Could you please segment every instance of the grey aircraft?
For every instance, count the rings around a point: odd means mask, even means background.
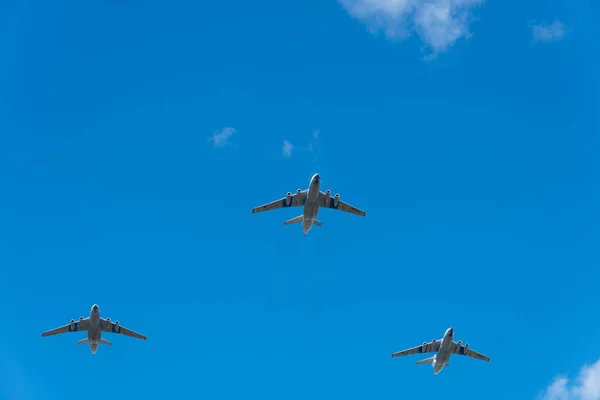
[[[112,343],[106,340],[101,337],[102,332],[109,332],[121,334],[135,338],[146,340],[146,336],[140,334],[130,330],[120,325],[118,321],[112,323],[109,317],[105,319],[100,316],[100,308],[95,304],[91,307],[90,316],[86,318],[80,317],[79,321],[71,320],[69,324],[42,333],[42,337],[50,336],[70,332],[87,331],[88,337],[79,341],[75,344],[89,344],[92,354],[96,354],[99,344],[112,345]]]
[[[303,214],[284,222],[284,225],[302,223],[302,228],[305,236],[313,225],[322,226],[322,223],[316,219],[320,207],[336,209],[361,216],[366,216],[365,212],[339,200],[340,195],[331,196],[331,190],[324,192],[320,191],[320,186],[321,182],[319,174],[315,174],[311,179],[308,190],[297,189],[296,193],[287,192],[286,197],[255,208],[251,211],[254,213],[282,208],[304,206]]]
[[[416,364],[431,364],[434,370],[432,374],[437,375],[444,367],[449,366],[448,362],[451,354],[463,355],[489,362],[490,358],[474,351],[469,348],[469,344],[462,345],[461,341],[453,342],[454,331],[453,328],[448,328],[445,333],[443,338],[439,340],[434,340],[428,343],[424,341],[423,345],[398,352],[392,354],[392,358],[414,354],[429,353],[437,353],[432,357],[416,362]]]

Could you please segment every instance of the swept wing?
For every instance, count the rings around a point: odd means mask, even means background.
[[[335,209],[350,213],[360,216],[365,216],[366,214],[365,212],[349,204],[339,200],[339,195],[338,197],[329,195],[321,191],[319,194],[318,203],[320,207]]]
[[[412,348],[397,352],[392,354],[392,358],[410,355],[414,354],[429,353],[437,353],[440,348],[441,341],[436,340],[424,343],[423,345],[417,346]]]
[[[41,333],[43,337],[70,332],[87,331],[89,327],[90,318],[88,317],[78,320],[80,321],[74,321],[66,325]]]
[[[305,202],[307,194],[307,190],[297,192],[281,199],[256,207],[252,211],[252,213],[267,211],[282,208],[303,206]]]
[[[146,340],[146,336],[140,334],[120,325],[121,324],[111,322],[111,321],[100,317],[100,327],[103,332],[110,332],[124,335],[143,340]]]
[[[490,358],[475,351],[471,350],[468,346],[467,344],[466,346],[455,342],[453,342],[452,345],[452,353],[455,354],[459,355],[463,355],[484,361],[490,361]]]

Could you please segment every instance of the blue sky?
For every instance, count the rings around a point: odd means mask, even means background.
[[[379,0],[214,2],[48,1],[25,0],[0,3],[0,273],[0,317],[4,322],[0,368],[0,399],[99,399],[118,394],[132,398],[283,399],[497,399],[600,400],[600,343],[597,339],[600,219],[599,100],[598,4],[587,1],[408,0],[403,3]],[[250,209],[306,186],[314,172],[321,173],[322,185],[368,213],[365,218],[324,209],[319,216],[323,224],[304,237],[299,226],[281,224],[301,212],[295,209],[252,215]],[[92,303],[99,303],[102,314],[148,336],[147,342],[112,335],[94,358],[85,346],[74,345],[84,334],[71,334],[41,339],[41,332],[88,314]],[[439,337],[452,325],[457,338],[492,358],[490,364],[456,356],[438,377],[429,366],[415,366],[418,356],[391,360],[390,353]]]

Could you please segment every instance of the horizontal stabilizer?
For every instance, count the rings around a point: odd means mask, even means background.
[[[416,362],[417,365],[426,364],[432,364],[435,357],[430,357]]]
[[[299,223],[303,221],[303,215],[300,215],[300,216],[293,218],[284,222],[284,225],[287,225]]]
[[[320,227],[321,225],[322,227],[322,223],[319,221],[315,219],[313,222],[313,224]]]
[[[109,341],[102,338],[99,339],[99,344],[107,345],[111,345],[113,344]]]
[[[90,341],[88,340],[90,339],[87,338],[77,341],[76,345],[77,343],[77,345],[86,344]]]

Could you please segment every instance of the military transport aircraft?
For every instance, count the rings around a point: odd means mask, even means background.
[[[105,319],[100,317],[100,311],[98,305],[94,304],[91,309],[90,316],[86,318],[80,317],[79,321],[71,320],[69,324],[42,333],[43,337],[70,332],[87,331],[88,337],[77,342],[77,344],[89,344],[92,354],[96,354],[99,344],[110,345],[113,344],[101,337],[102,332],[110,332],[117,333],[139,339],[146,340],[145,336],[130,330],[120,325],[118,321],[112,323],[109,317]]]
[[[311,179],[308,190],[297,189],[297,193],[288,192],[286,197],[252,209],[252,213],[272,210],[282,208],[303,206],[304,210],[302,215],[291,219],[284,222],[284,225],[295,224],[301,222],[304,235],[306,235],[313,225],[321,226],[323,224],[316,219],[320,207],[336,209],[361,216],[366,216],[365,212],[339,200],[339,193],[332,197],[330,189],[325,192],[320,191],[320,178],[319,174],[315,174]]]
[[[453,342],[454,331],[452,327],[446,330],[443,338],[439,340],[434,340],[430,343],[425,342],[420,346],[398,352],[392,354],[392,358],[414,354],[429,353],[437,353],[432,357],[419,361],[415,364],[431,364],[434,370],[432,374],[437,375],[445,366],[449,366],[448,362],[451,354],[463,355],[489,362],[490,358],[474,351],[469,348],[469,344],[462,345],[461,341]]]

